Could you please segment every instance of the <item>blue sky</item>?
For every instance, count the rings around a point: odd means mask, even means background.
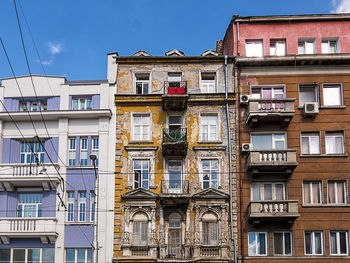
[[[166,51],[176,48],[181,50],[187,55],[198,55],[207,49],[215,49],[216,40],[222,39],[233,14],[244,16],[255,15],[302,14],[340,12],[350,12],[350,0],[248,0],[244,1],[232,0],[178,0],[174,1],[166,0],[54,0],[17,0],[21,5],[48,75],[66,76],[68,80],[97,79],[106,79],[107,53],[116,52],[124,56],[131,55],[141,48],[153,55],[163,55]],[[0,33],[17,76],[28,74],[24,54],[22,49],[13,0],[0,0],[0,6],[1,14]],[[33,74],[43,74],[43,72],[19,6],[18,7],[26,45]],[[0,78],[13,77],[2,49],[0,47]]]

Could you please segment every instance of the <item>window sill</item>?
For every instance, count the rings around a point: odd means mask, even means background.
[[[319,106],[319,109],[344,109],[347,107],[344,105],[337,105],[339,106],[335,105],[329,106],[321,105],[323,106]],[[304,106],[300,106],[300,104],[297,108],[301,110],[305,107]]]
[[[222,144],[222,141],[220,140],[217,140],[213,141],[198,141],[198,144]]]
[[[94,166],[92,165],[88,166],[67,166],[67,169],[94,169]]]
[[[129,141],[129,144],[152,144],[155,143],[151,140],[144,140],[138,141],[133,140]]]
[[[338,208],[345,207],[350,207],[350,204],[302,204],[302,207],[305,208],[321,208],[319,207],[328,208],[335,208],[340,207]]]
[[[92,225],[95,223],[93,222],[67,222],[66,220],[65,225]]]
[[[341,158],[348,157],[348,154],[346,153],[342,154],[312,154],[314,155],[300,154],[299,157],[302,158]]]

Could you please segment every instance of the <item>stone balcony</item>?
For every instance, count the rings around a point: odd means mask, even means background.
[[[246,118],[246,123],[253,127],[259,124],[269,122],[273,122],[281,124],[282,126],[286,126],[289,124],[295,113],[294,107],[294,103],[295,99],[294,98],[290,99],[250,99],[248,103],[247,113]]]
[[[187,129],[185,128],[182,128],[174,130],[168,129],[163,129],[162,153],[162,155],[169,156],[185,156],[187,153],[188,144],[187,139]]]
[[[277,172],[286,173],[290,174],[296,168],[298,164],[296,160],[296,150],[292,149],[286,149],[284,150],[253,150],[248,153],[247,164],[247,170],[253,173],[266,172]]]
[[[57,186],[59,182],[59,177],[57,171],[60,167],[57,165],[47,164],[39,166],[35,164],[8,163],[10,164],[0,164],[0,191],[13,191],[15,187],[42,186],[45,191],[54,190]]]
[[[164,94],[162,97],[162,102],[163,110],[167,111],[172,110],[176,111],[185,110],[187,107],[188,98],[187,89],[187,85],[186,81],[182,81],[177,83],[173,83],[166,81],[164,83]]]
[[[0,218],[0,231],[1,235],[0,238],[3,243],[9,244],[11,238],[40,238],[43,243],[47,243],[49,242],[54,243],[58,234],[56,230],[57,222],[56,218]]]
[[[179,205],[188,204],[190,197],[190,187],[189,180],[162,180],[161,183],[161,194],[160,192],[159,197],[161,200],[162,204],[167,205]]]
[[[299,217],[298,208],[298,200],[268,200],[264,201],[251,201],[249,205],[248,210],[249,220],[256,223],[261,221],[259,220],[283,220],[292,221]]]

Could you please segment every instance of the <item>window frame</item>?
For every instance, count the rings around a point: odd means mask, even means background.
[[[200,128],[199,141],[202,142],[217,142],[221,140],[220,131],[220,125],[221,121],[218,113],[212,113],[208,112],[207,114],[206,112],[200,114]],[[203,118],[206,117],[211,117],[209,116],[214,116],[216,117],[216,121],[215,128],[216,136],[214,139],[210,139],[210,138],[212,134],[210,131],[210,127],[214,125],[210,124],[206,124],[202,123],[204,122]],[[204,140],[203,135],[204,128],[203,127],[205,124],[207,127],[207,140]]]
[[[319,85],[314,83],[315,84],[299,84],[298,87],[298,91],[299,107],[304,107],[305,103],[316,103],[320,104],[320,89]],[[301,104],[301,89],[304,88],[314,88],[315,101],[307,101],[303,104]]]
[[[65,248],[64,259],[65,257],[65,262],[70,263],[79,263],[82,261],[78,261],[78,250],[80,250],[84,249],[84,263],[91,263],[93,260],[93,253],[92,248],[86,247],[88,248]],[[73,262],[69,260],[68,262],[67,258],[67,249],[74,249],[74,260]],[[88,253],[89,249],[91,252],[91,261],[89,261],[88,257]]]
[[[88,110],[92,110],[93,108],[92,96],[88,96],[84,97],[73,97],[72,100],[72,110]],[[77,108],[75,109],[75,101],[77,101]],[[91,106],[89,108],[88,106],[88,102]],[[82,102],[84,102],[83,105],[85,106],[82,106]]]
[[[28,218],[26,219],[35,218],[40,218],[42,217],[43,209],[43,197],[44,197],[42,192],[18,192],[16,206],[17,214],[16,212],[16,217],[19,218]],[[27,195],[28,197],[29,198],[23,198],[27,200],[31,199],[35,199],[39,198],[40,202],[20,202],[20,199],[24,199],[20,197],[22,195]],[[31,208],[35,208],[35,216],[31,216],[33,209]],[[29,216],[26,216],[26,213],[29,213]],[[27,206],[29,209],[28,211],[26,208]],[[37,196],[37,198],[34,198],[34,196]]]
[[[9,248],[0,248],[2,250],[8,250],[9,252],[9,261],[0,261],[2,262],[13,263],[14,261],[14,250],[24,250],[24,261],[17,261],[15,262],[19,262],[28,263],[29,261],[29,250],[39,250],[39,262],[41,263],[45,260],[45,262],[55,263],[54,262],[56,254],[55,248],[49,247],[11,247]],[[43,258],[44,254],[44,250],[49,250],[53,252],[53,256],[54,260],[52,261],[47,261],[47,259],[44,259]],[[30,261],[31,262],[37,262],[37,260],[35,258],[34,261]]]
[[[79,139],[80,146],[79,149],[79,162],[80,166],[88,166],[89,164],[89,157],[88,159],[89,152],[88,154],[89,148],[89,137],[85,136],[81,136]],[[83,143],[85,139],[86,141],[86,148],[84,147],[83,149]],[[86,159],[82,159],[83,154],[85,155],[86,153]]]
[[[74,222],[74,214],[75,196],[75,191],[66,191],[67,209],[66,221],[69,222]],[[71,192],[73,195],[74,196],[70,196]]]
[[[269,48],[270,56],[285,56],[287,52],[286,51],[286,39],[270,39],[270,44]],[[277,54],[277,43],[279,43],[279,42],[283,43],[284,47],[284,51],[283,54]],[[271,50],[273,43],[275,46],[275,52],[276,53],[272,54]]]
[[[263,57],[264,55],[264,46],[263,39],[246,39],[245,42],[245,52],[246,57]],[[253,54],[248,54],[250,53],[247,47],[248,44],[252,44],[254,45],[253,47],[254,51]],[[258,44],[261,45],[261,50],[258,52],[262,52],[257,55],[256,56],[257,52],[257,47],[256,47]]]
[[[322,180],[313,180],[315,181],[309,180],[311,181],[307,180],[305,182],[304,180],[302,185],[303,197],[303,205],[310,206],[320,205],[324,204],[323,195],[323,184]],[[318,203],[314,203],[312,190],[312,186],[314,183],[318,183],[319,185],[319,191],[320,189],[319,196],[320,202]],[[310,194],[310,203],[306,203],[305,200],[305,185],[307,182],[310,186],[309,192]]]
[[[254,145],[253,147],[253,151],[272,150],[286,150],[288,149],[287,142],[287,133],[283,131],[270,131],[272,132],[267,131],[265,132],[251,132],[250,135],[250,142],[253,144],[252,136],[263,135],[271,135],[271,145],[272,145],[271,149],[254,149]],[[284,140],[284,148],[282,149],[277,149],[276,146],[276,142],[281,141],[283,140],[275,140],[275,135],[283,135],[284,137],[283,142]]]
[[[69,166],[76,166],[77,147],[77,137],[69,137],[68,140],[68,162]],[[72,143],[74,140],[74,148],[72,148]],[[70,157],[73,156],[74,154],[74,159]]]
[[[132,140],[130,141],[135,142],[141,142],[145,141],[146,142],[151,142],[152,140],[152,113],[146,112],[133,112],[131,116],[131,124],[132,132],[131,134]],[[148,126],[147,133],[147,138],[143,138],[143,133],[141,133],[141,127],[140,130],[140,139],[136,139],[135,136],[135,117],[139,117],[137,116],[148,116],[149,118],[149,123],[146,125]],[[147,126],[145,125],[144,125],[140,124],[140,126]],[[143,132],[143,127],[142,130]]]
[[[303,156],[314,156],[320,155],[322,154],[321,143],[321,132],[319,131],[301,131],[300,134],[300,154]],[[308,138],[308,144],[309,152],[310,152],[311,146],[310,148],[311,144],[310,137],[314,138],[317,136],[313,134],[318,134],[318,153],[303,153],[302,151],[303,149],[303,139],[301,138]],[[310,134],[310,136],[305,136],[308,134]]]
[[[96,198],[95,191],[93,190],[91,190],[89,194],[90,202],[90,212],[89,219],[92,223],[93,221],[94,223],[96,214],[95,212]]]
[[[219,245],[219,227],[218,220],[214,221],[202,221],[202,244],[204,245],[211,246],[215,246]],[[214,231],[216,232],[216,238],[214,239],[213,240],[211,236]],[[207,230],[204,229],[207,228]]]
[[[37,162],[36,158],[38,158],[40,164],[43,164],[45,161],[45,154],[46,156],[45,147],[45,141],[40,141],[42,142],[36,141],[25,141],[21,140],[20,142],[19,157],[19,163],[24,164],[36,164]],[[22,161],[22,155],[24,159],[23,163]],[[30,162],[28,162],[28,157],[30,158]],[[32,153],[34,152],[35,154]]]
[[[151,173],[150,169],[151,165],[151,161],[150,159],[142,158],[134,158],[132,161],[132,183],[132,188],[135,189],[140,189],[138,188],[146,189],[150,189],[151,181]],[[141,162],[140,165],[141,169],[139,170],[141,171],[139,175],[140,177],[139,187],[136,188],[135,186],[136,182],[135,175],[135,163],[136,161],[140,161]],[[148,164],[148,167],[147,172],[148,178],[147,180],[143,180],[143,171],[146,171],[146,169],[142,169],[143,163],[145,160]],[[147,181],[148,188],[143,188],[143,183],[145,181]]]
[[[199,79],[200,81],[199,85],[200,89],[200,93],[207,94],[212,94],[217,92],[217,83],[218,79],[217,76],[217,72],[215,71],[200,71],[200,77]],[[203,75],[212,75],[214,76],[214,80],[203,80]],[[209,92],[209,84],[213,84],[213,91],[211,92]],[[207,86],[206,88],[206,92],[204,92],[203,84],[206,84]]]
[[[304,233],[304,254],[307,256],[317,256],[324,255],[324,238],[323,231],[321,230],[305,230]],[[316,254],[315,251],[315,233],[320,233],[321,241],[321,254]],[[310,233],[311,235],[310,246],[311,244],[311,253],[309,254],[306,253],[306,233]]]
[[[132,246],[146,246],[148,245],[149,233],[149,218],[147,214],[140,212],[136,212],[133,216],[131,221],[132,223]],[[138,231],[135,231],[135,223],[138,223],[139,225],[139,235],[134,234]],[[141,214],[145,216],[147,218],[145,219],[139,219],[137,218],[138,214]],[[146,229],[145,234],[145,239],[143,239],[143,231],[142,233],[143,225]],[[140,237],[136,240],[135,237]]]
[[[332,205],[344,205],[348,204],[348,200],[347,199],[348,195],[347,182],[346,180],[327,180],[327,204]],[[338,202],[338,200],[339,198],[336,190],[339,183],[342,183],[343,187],[343,192],[344,194],[343,199],[344,197],[344,202],[342,203]],[[335,202],[334,203],[330,202],[330,183],[334,183],[334,198]]]
[[[218,189],[221,185],[220,181],[221,177],[220,175],[221,167],[221,159],[217,158],[201,158],[200,161],[200,171],[201,175],[200,179],[201,183],[201,189]],[[204,178],[203,178],[205,174],[203,167],[203,161],[210,161],[210,163],[209,165],[211,169],[212,165],[211,162],[213,161],[217,161],[218,168],[217,171],[217,180],[216,178],[217,184],[217,188],[213,188],[212,185],[212,172],[216,170],[210,169],[209,169],[210,172],[208,173],[210,177],[209,180],[209,186],[208,188],[204,188]]]
[[[342,83],[322,83],[322,89],[323,93],[322,100],[322,105],[325,107],[339,107],[344,106],[344,100],[343,87]],[[339,88],[339,93],[340,97],[339,100],[340,104],[339,105],[335,104],[325,104],[325,100],[324,91],[325,88],[335,88],[335,87]]]
[[[335,37],[331,38],[322,38],[321,41],[321,53],[324,54],[335,54],[340,53],[340,44],[339,39],[338,37]],[[330,52],[330,44],[331,42],[335,42],[335,52]],[[327,45],[327,51],[324,50],[324,43],[328,44]]]
[[[251,256],[256,256],[260,257],[263,256],[267,256],[268,254],[268,245],[267,232],[265,232],[257,231],[259,232],[253,231],[249,232],[248,233],[248,239],[247,237],[248,243],[248,255]],[[259,234],[264,234],[265,238],[265,254],[260,254],[256,253],[258,248],[258,240],[257,238]],[[249,235],[250,233],[254,233],[255,239],[255,246],[256,250],[254,254],[250,254],[249,245],[250,244]]]
[[[136,72],[133,74],[134,84],[134,94],[139,95],[145,95],[153,93],[151,91],[151,72]],[[138,80],[138,77],[142,76],[140,75],[145,75],[147,74],[148,76],[148,80]],[[140,83],[141,83],[142,88],[142,92],[141,93],[137,93],[137,84]],[[146,94],[144,91],[144,84],[148,84],[148,91]]]
[[[298,41],[298,55],[309,55],[316,54],[316,39],[311,37],[312,38],[299,38]],[[313,46],[313,51],[312,53],[308,53],[306,52],[307,50],[307,45],[305,44],[310,43],[312,42]],[[303,52],[301,53],[299,52],[300,44],[302,44]]]
[[[343,155],[347,152],[344,151],[346,150],[345,137],[344,131],[325,131],[325,154],[328,155]],[[342,152],[328,152],[327,149],[327,137],[330,138],[335,138],[340,137],[342,140],[341,146],[342,148]],[[335,142],[334,147],[336,144]]]
[[[78,191],[78,222],[86,222],[87,220],[87,191]],[[85,197],[83,199],[81,196],[82,193],[85,193]],[[84,209],[82,209],[82,204],[84,207]]]
[[[348,256],[349,254],[349,234],[347,230],[330,230],[329,235],[329,244],[330,256]],[[340,252],[340,233],[345,233],[346,235],[346,253],[335,253],[337,254],[332,253],[332,246],[331,235],[332,233],[336,233],[336,239],[337,247],[336,245],[337,252]]]
[[[259,182],[251,182],[251,193],[250,200],[253,201],[280,201],[287,200],[286,187],[286,183],[284,182],[262,182],[257,181]],[[265,197],[265,184],[271,184],[272,199],[270,200],[265,200],[264,195]],[[283,198],[282,200],[278,199],[276,199],[276,185],[278,184],[282,184],[283,186]],[[258,200],[253,200],[253,195],[254,197],[253,191],[253,187],[252,187],[254,184],[259,186],[260,199]]]
[[[277,231],[273,232],[273,249],[274,255],[281,256],[293,256],[293,236],[291,231]],[[277,254],[275,250],[275,234],[281,234],[282,232],[283,242],[283,246],[282,251],[283,249],[283,254]],[[285,244],[285,234],[289,234],[290,236],[290,254],[286,254],[285,251],[286,251]]]
[[[98,166],[99,164],[99,151],[100,145],[99,136],[92,136],[91,139],[91,154],[95,155],[96,156],[95,165]],[[91,165],[95,164],[94,163],[93,159],[92,161],[91,159]],[[94,143],[97,142],[96,144]]]
[[[282,100],[286,99],[286,85],[284,84],[273,84],[269,85],[251,85],[249,88],[249,93],[252,99],[254,99],[269,100],[267,99],[262,98],[262,90],[265,89],[271,89],[272,98],[270,99],[275,99]],[[277,93],[274,92],[275,89],[279,89],[277,88],[283,89],[283,98],[281,99],[275,98],[275,96],[273,96]],[[260,89],[260,91],[259,98],[255,98],[253,94],[253,89]]]

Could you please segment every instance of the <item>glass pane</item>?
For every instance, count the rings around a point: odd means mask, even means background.
[[[337,197],[338,201],[337,199],[338,202],[336,203],[345,203],[345,200],[344,195],[345,197],[344,189],[345,183],[343,182],[337,182]]]
[[[306,254],[312,254],[311,247],[311,234],[310,232],[306,232],[305,235],[305,250]]]
[[[309,137],[302,137],[301,140],[302,145],[302,149],[301,150],[302,154],[310,154],[309,143]]]
[[[322,254],[322,246],[321,237],[321,233],[315,233],[314,237],[315,239],[315,254]]]
[[[334,88],[334,86],[332,87],[324,87],[323,89],[323,93],[324,105],[331,106],[336,105],[341,105],[341,88],[336,86]]]
[[[264,184],[264,200],[272,200],[272,184]]]
[[[28,263],[40,263],[40,249],[28,249]]]
[[[343,153],[343,137],[339,136],[335,137],[335,153],[339,153],[339,154]]]
[[[328,199],[329,203],[335,203],[335,182],[328,182]]]
[[[14,249],[13,252],[13,263],[25,263],[25,249]]]
[[[337,254],[337,247],[336,236],[336,232],[331,232],[330,235],[330,242],[331,248],[330,246],[331,254]]]
[[[77,263],[85,263],[85,249],[76,249],[77,251]]]
[[[277,184],[275,185],[276,191],[276,200],[284,200],[283,190],[283,186],[285,185],[282,184]]]
[[[252,135],[252,139],[253,147],[254,150],[267,150],[272,149],[272,135],[270,134],[266,134],[268,135]]]
[[[256,247],[255,232],[249,232],[248,235],[248,252],[249,256],[253,256],[256,255]]]
[[[259,253],[261,255],[267,254],[266,253],[266,249],[265,238],[265,234],[263,233],[259,233],[258,237]]]
[[[69,249],[71,248],[67,249],[66,250],[66,262],[69,263],[74,263],[75,259],[75,249]]]
[[[291,255],[291,233],[284,233],[285,243],[285,255]]]
[[[279,255],[283,254],[283,233],[275,233],[274,236],[274,242],[275,254],[281,254]]]
[[[92,249],[87,249],[87,263],[91,263],[92,261]]]
[[[320,196],[320,184],[316,182],[314,183],[312,183],[312,197],[313,203],[321,203]]]
[[[319,139],[319,137],[317,136],[311,136],[309,137],[310,139],[310,154],[320,154]]]
[[[300,105],[304,105],[307,102],[317,102],[316,98],[315,89],[314,87],[300,87]]]
[[[339,232],[339,236],[340,248],[340,253],[343,254],[347,254],[347,237],[346,232]]]
[[[6,263],[10,262],[10,256],[11,250],[9,249],[0,249],[0,262],[2,262]]]
[[[260,193],[260,184],[253,184],[251,185],[252,189],[252,200],[254,201],[261,200]]]
[[[42,263],[54,263],[55,257],[55,249],[53,248],[43,248],[42,251],[42,261],[43,259]]]

